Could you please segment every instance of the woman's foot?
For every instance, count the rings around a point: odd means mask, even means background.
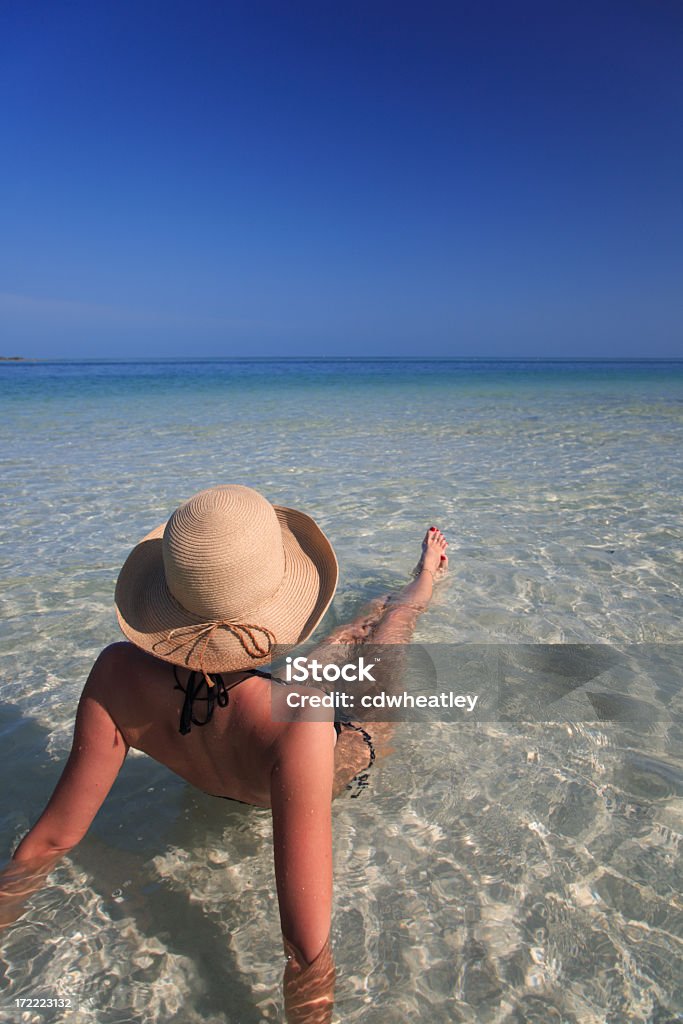
[[[402,644],[409,641],[413,633],[418,615],[426,611],[432,596],[433,583],[444,574],[448,564],[446,553],[447,543],[441,531],[432,526],[427,532],[422,543],[422,554],[414,572],[415,579],[404,587],[401,591],[391,597],[386,613],[372,632],[372,643]]]
[[[443,575],[448,566],[448,558],[446,554],[447,543],[443,534],[435,527],[430,527],[422,543],[422,555],[415,569],[415,576],[424,570],[429,571],[435,579]]]

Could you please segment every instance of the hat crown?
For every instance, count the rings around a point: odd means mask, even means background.
[[[214,487],[198,493],[178,508],[169,519],[163,534],[163,565],[168,589],[182,607],[205,621],[228,620],[244,621],[249,612],[271,599],[282,582],[285,572],[285,555],[281,528],[274,507],[254,489],[240,485]]]

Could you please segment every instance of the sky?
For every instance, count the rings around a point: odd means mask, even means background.
[[[96,1],[0,3],[0,354],[43,358],[285,355],[683,357],[683,4],[676,0],[497,0],[404,3],[399,0]]]

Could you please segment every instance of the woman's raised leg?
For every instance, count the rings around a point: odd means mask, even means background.
[[[418,618],[427,608],[431,599],[434,581],[444,575],[448,565],[446,553],[447,543],[441,531],[433,527],[426,534],[422,544],[422,553],[414,574],[415,579],[395,595],[379,599],[372,607],[372,614],[366,614],[337,630],[329,637],[327,643],[353,646],[353,657],[357,657],[359,648],[364,644],[400,645],[410,641]],[[359,729],[342,728],[335,750],[335,770],[334,795],[338,795],[368,763],[368,745]],[[396,724],[391,722],[365,722],[362,727],[371,740],[376,756],[386,756],[393,749],[388,745]]]

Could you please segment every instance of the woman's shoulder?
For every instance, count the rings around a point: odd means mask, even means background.
[[[119,641],[109,645],[102,650],[93,665],[84,689],[85,693],[105,699],[119,695],[133,688],[140,687],[143,681],[146,687],[157,678],[167,677],[170,666],[141,650],[128,641]]]

